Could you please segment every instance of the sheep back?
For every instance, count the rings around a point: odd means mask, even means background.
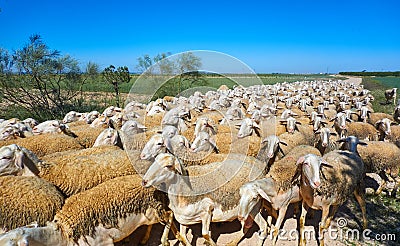
[[[358,146],[358,151],[365,165],[367,172],[373,172],[378,173],[381,171],[388,171],[391,173],[398,174],[400,165],[400,149],[394,144],[389,142],[375,141],[369,141],[367,146]]]
[[[378,140],[378,136],[376,128],[370,124],[361,122],[352,122],[347,125],[347,135],[350,136],[355,136],[362,140],[376,141]]]
[[[93,127],[85,123],[84,125],[81,125],[70,127],[70,130],[78,136],[76,139],[80,145],[84,148],[88,148],[92,147],[100,133],[105,129],[101,128]]]
[[[98,146],[100,147],[86,149],[68,153],[70,154],[62,154],[47,156],[43,158],[44,162],[40,163],[38,167],[40,171],[39,176],[57,186],[66,196],[70,196],[96,186],[101,183],[116,177],[134,174],[136,173],[125,151],[122,150],[115,146]]]
[[[152,208],[156,210],[161,220],[165,211],[168,210],[168,199],[166,194],[153,188],[143,188],[141,184],[141,177],[138,175],[127,175],[129,176],[118,177],[107,181],[93,188],[72,196],[66,200],[64,205],[60,211],[56,214],[55,219],[56,223],[60,226],[62,232],[65,237],[76,241],[82,236],[88,235],[93,236],[96,227],[100,224],[109,226],[114,228],[118,227],[118,219],[125,218],[130,214],[145,214],[147,209]]]
[[[27,176],[2,176],[0,179],[0,227],[10,230],[36,222],[38,223],[38,226],[45,226],[47,221],[52,221],[54,216],[58,210],[60,210],[64,202],[64,199],[61,193],[50,183],[37,177]]]
[[[299,158],[305,155],[309,154],[313,154],[318,156],[322,156],[321,155],[318,149],[311,146],[305,145],[300,145],[295,147],[284,157],[280,160],[274,163],[270,168],[270,170],[266,176],[267,177],[271,177],[275,182],[278,191],[286,191],[293,186],[292,178],[296,175],[297,167],[296,163]]]
[[[322,167],[321,170],[322,174],[321,175],[321,186],[317,189],[317,193],[325,198],[329,198],[334,197],[337,204],[341,204],[346,201],[356,188],[363,181],[365,174],[365,170],[364,165],[361,159],[357,154],[346,151],[334,151],[326,154],[322,157],[333,167]]]
[[[83,148],[76,139],[63,134],[49,133],[47,134],[36,135],[28,138],[24,138],[16,139],[0,142],[0,147],[7,145],[13,144],[17,144],[19,146],[24,147],[30,150],[34,153],[39,157],[58,152],[70,150],[78,150]]]

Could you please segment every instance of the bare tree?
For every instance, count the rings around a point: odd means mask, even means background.
[[[115,68],[115,66],[111,65],[109,67],[105,68],[102,74],[105,80],[112,85],[115,93],[115,97],[117,106],[120,107],[120,96],[119,87],[121,83],[128,83],[130,80],[130,76],[128,68],[126,66],[122,67]]]
[[[14,51],[12,56],[3,50],[0,57],[0,79],[1,91],[6,102],[20,106],[31,112],[33,116],[37,117],[39,120],[62,117],[67,112],[76,106],[78,102],[77,98],[85,81],[85,78],[80,71],[77,61],[69,56],[61,56],[59,51],[55,50],[50,50],[48,46],[44,43],[39,35],[34,35],[29,38],[29,42],[21,49]]]

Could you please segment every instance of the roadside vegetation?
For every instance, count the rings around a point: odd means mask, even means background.
[[[388,76],[390,77],[373,77],[367,76],[369,77],[363,77],[362,83],[366,89],[370,90],[375,99],[372,103],[374,111],[379,112],[384,112],[392,115],[395,106],[392,104],[385,104],[386,100],[384,94],[385,90],[400,86],[400,77]],[[396,96],[399,98],[399,95]]]

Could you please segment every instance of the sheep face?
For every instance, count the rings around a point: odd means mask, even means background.
[[[339,142],[343,143],[343,146],[339,149],[346,150],[347,150],[353,153],[357,153],[357,146],[358,144],[363,145],[367,145],[367,143],[365,143],[359,140],[357,137],[353,136],[350,136],[346,138],[343,138],[337,141],[337,142],[341,143]]]
[[[320,157],[313,154],[309,154],[299,158],[296,164],[301,166],[303,177],[303,181],[305,185],[309,185],[310,186],[314,189],[318,188],[321,184],[320,173],[320,169],[322,164],[326,165],[330,165]]]
[[[331,135],[336,135],[336,133],[329,131],[331,130],[327,128],[323,128],[319,131],[318,131],[314,133],[319,134],[319,136],[322,148],[323,147],[328,147],[328,146],[330,142],[329,140]]]
[[[156,186],[162,183],[172,184],[177,177],[175,173],[182,174],[182,167],[177,159],[172,155],[167,153],[163,153],[158,155],[153,163],[149,168],[143,177],[142,184],[143,187],[147,188],[152,186]]]
[[[162,135],[165,137],[169,138],[173,138],[174,136],[178,134],[178,130],[177,128],[173,126],[168,125],[164,127],[162,131]]]
[[[216,132],[213,126],[212,126],[213,124],[209,118],[207,117],[202,117],[197,120],[195,128],[195,136],[199,136],[197,135],[201,132],[205,132],[208,131],[212,133],[214,133]]]
[[[6,140],[15,139],[19,136],[19,132],[17,128],[14,126],[6,126],[8,127],[1,128],[0,131],[0,140]]]
[[[240,126],[238,125],[236,126],[239,126],[238,138],[243,138],[249,136],[253,133],[253,130],[259,137],[260,135],[260,128],[256,122],[248,118],[246,118],[241,122]]]
[[[216,148],[216,146],[215,142],[211,139],[209,134],[205,132],[200,132],[193,142],[191,148],[192,151],[194,152],[205,151],[209,151],[215,148]]]
[[[391,134],[391,127],[390,127],[393,122],[392,122],[387,118],[383,118],[383,119],[376,122],[376,127],[380,132],[384,134],[384,138],[385,137]]]
[[[110,128],[109,128],[107,129],[106,129],[102,132],[100,134],[97,138],[93,146],[94,147],[108,145],[114,146],[117,145],[120,140],[119,138],[118,131],[114,129]]]
[[[70,112],[66,114],[63,120],[63,123],[68,123],[78,121],[82,115],[82,114],[79,113],[75,111],[70,111]]]
[[[281,143],[285,145],[287,144],[282,142],[281,142],[279,138],[275,135],[271,135],[267,137],[267,138],[263,140],[263,144],[265,144],[265,147],[262,148],[266,150],[265,151],[264,153],[267,157],[268,158],[273,158],[274,156],[278,151],[280,147],[279,144]]]
[[[14,175],[33,176],[39,173],[38,169],[35,165],[30,159],[30,158],[26,156],[22,148],[15,144],[11,144],[13,145],[4,146],[0,148],[0,176],[7,175]]]
[[[56,120],[50,120],[41,123],[34,127],[32,132],[33,132],[34,135],[37,135],[45,133],[54,133],[59,132],[61,131],[60,126],[63,124],[60,124],[60,122]]]
[[[121,128],[121,131],[127,134],[136,134],[144,132],[147,128],[141,124],[133,120],[129,120],[123,124]]]
[[[140,155],[140,158],[144,160],[153,160],[159,153],[166,152],[168,148],[171,153],[172,151],[172,147],[170,142],[169,139],[164,137],[160,134],[154,134],[149,140],[144,147]]]
[[[245,228],[251,228],[255,215],[260,211],[261,205],[261,199],[260,192],[266,193],[260,188],[258,180],[244,184],[239,191],[241,197],[239,202],[238,215],[238,220],[243,223]]]

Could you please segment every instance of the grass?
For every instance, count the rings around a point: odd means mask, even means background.
[[[390,114],[392,114],[394,110],[394,105],[392,104],[385,104],[386,100],[385,96],[384,95],[385,90],[395,87],[399,86],[400,84],[400,77],[363,77],[363,81],[362,83],[366,89],[370,90],[375,99],[372,103],[374,111],[377,112],[382,112]],[[397,95],[397,98],[399,98],[399,95]]]

